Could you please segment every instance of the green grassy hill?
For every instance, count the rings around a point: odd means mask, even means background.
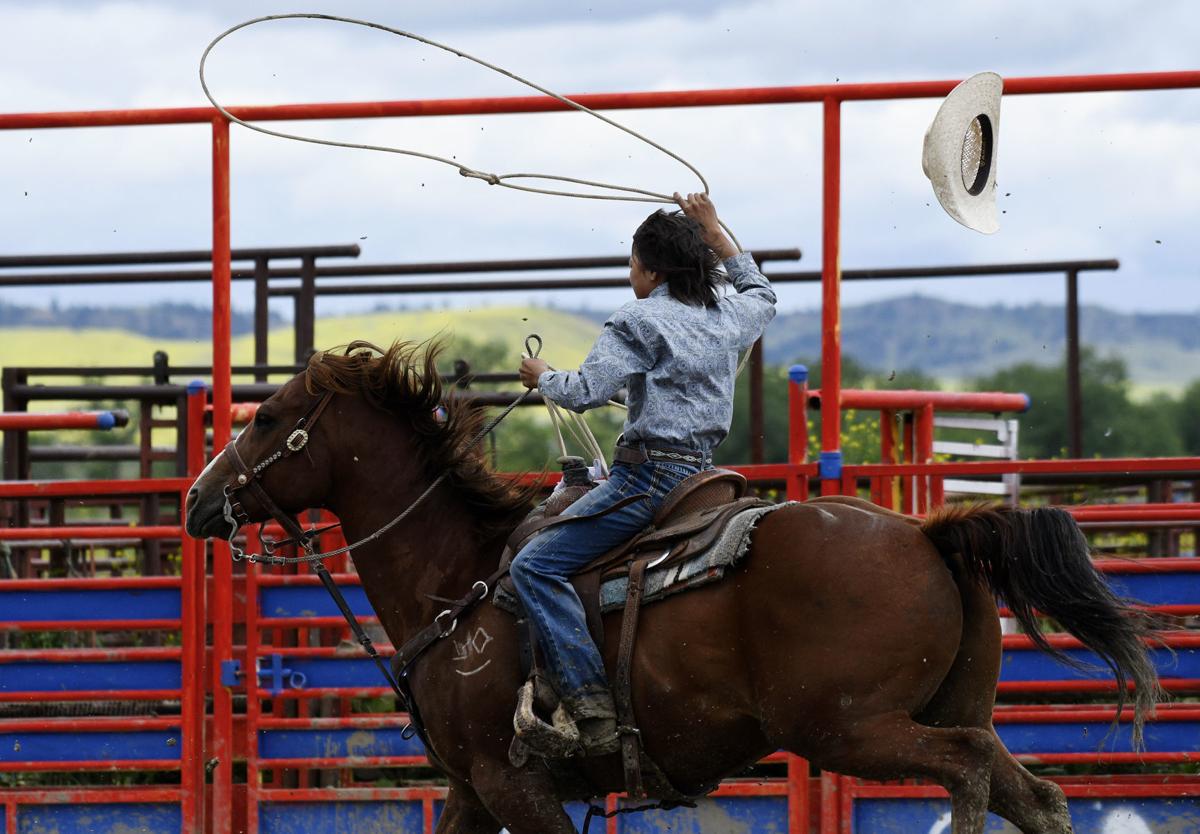
[[[551,309],[516,307],[490,307],[471,310],[402,311],[322,318],[316,324],[316,343],[323,348],[331,348],[360,338],[385,347],[396,339],[421,340],[440,335],[449,339],[451,357],[456,337],[475,343],[499,343],[505,347],[515,370],[526,334],[537,332],[545,342],[543,357],[558,367],[575,367],[583,359],[600,326],[580,316]],[[109,365],[150,366],[154,350],[166,350],[172,365],[207,364],[211,361],[211,345],[207,339],[174,339],[144,336],[117,330],[26,327],[7,327],[0,331],[0,366],[92,366]],[[289,364],[293,354],[293,337],[290,325],[271,330],[269,343],[271,363]],[[241,336],[232,340],[233,363],[250,364],[253,359],[253,336]]]

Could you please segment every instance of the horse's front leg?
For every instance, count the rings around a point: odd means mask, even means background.
[[[470,786],[451,780],[444,808],[436,829],[436,834],[497,834],[502,827],[483,804],[475,792]]]
[[[576,834],[576,829],[555,793],[554,787],[545,769],[532,762],[524,768],[515,768],[508,761],[480,760],[472,768],[472,785],[490,812],[501,821],[510,834]]]

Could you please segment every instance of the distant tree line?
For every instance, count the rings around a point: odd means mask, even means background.
[[[1200,379],[1175,397],[1161,392],[1143,400],[1132,399],[1128,371],[1121,360],[1101,357],[1087,348],[1080,357],[1084,415],[1083,447],[1086,457],[1200,456]],[[1023,392],[1031,396],[1032,408],[1020,416],[1020,455],[1024,458],[1045,459],[1066,457],[1067,430],[1066,373],[1063,363],[1051,367],[1023,363],[962,383],[966,390]],[[542,407],[519,409],[504,421],[484,446],[500,469],[510,471],[556,471],[561,448]],[[764,450],[766,462],[785,462],[788,444],[787,367],[767,366],[764,376]],[[458,336],[449,342],[440,360],[442,373],[453,373],[455,360],[464,360],[474,373],[515,371],[511,347],[500,342],[476,342]],[[878,413],[849,411],[842,416],[843,451],[848,464],[880,461]],[[886,389],[937,389],[937,380],[918,370],[882,374],[848,357],[842,361],[843,387]],[[737,384],[732,430],[714,457],[718,464],[747,463],[750,459],[748,376],[744,373]],[[106,433],[39,433],[30,437],[34,444],[64,443],[132,444],[134,427]],[[95,462],[84,464],[38,464],[34,476],[48,478],[113,477],[113,464]],[[610,451],[624,422],[624,412],[613,407],[588,412],[588,421],[602,448]],[[819,450],[820,414],[809,411],[809,457],[813,459]],[[821,371],[819,361],[808,361],[810,388],[820,388]],[[471,384],[475,390],[500,390],[518,393],[515,382],[498,385]],[[121,476],[135,474],[136,464],[122,464]],[[581,454],[567,436],[569,454]],[[96,403],[95,407],[120,405]]]
[[[1086,347],[1081,353],[1084,455],[1089,457],[1200,456],[1200,380],[1195,381],[1177,396],[1159,392],[1142,401],[1132,398],[1132,384],[1124,361],[1100,356]],[[1067,455],[1066,363],[1049,366],[1023,363],[961,383],[964,390],[1024,392],[1031,397],[1031,410],[1020,415],[1019,452],[1022,458],[1042,459],[1061,458]],[[497,461],[503,469],[555,469],[554,458],[560,453],[550,425],[541,418],[542,409],[530,409],[510,417],[497,442]],[[766,462],[785,462],[788,442],[787,367],[769,366],[764,371],[764,453]],[[842,366],[843,387],[883,389],[938,389],[938,381],[928,374],[912,369],[883,374],[846,356]],[[878,413],[850,412],[843,414],[843,448],[848,462],[878,462]],[[743,463],[750,460],[749,380],[744,372],[736,387],[732,431],[714,456],[717,463]],[[512,370],[501,345],[475,345],[460,340],[454,348],[477,357],[470,362],[475,370]],[[589,419],[602,446],[615,440],[625,415],[612,408],[589,412]],[[819,413],[810,410],[810,458],[819,451]],[[820,388],[820,360],[800,362],[810,368],[809,387]]]
[[[77,306],[61,307],[55,302],[45,308],[14,305],[0,301],[0,326],[9,327],[68,328],[74,330],[94,328],[116,330],[154,337],[178,339],[211,339],[212,312],[210,308],[180,303],[160,303],[146,306],[104,307]],[[253,333],[253,313],[233,311],[231,315],[232,334],[236,336]],[[277,313],[270,313],[270,326],[283,325],[284,319]]]

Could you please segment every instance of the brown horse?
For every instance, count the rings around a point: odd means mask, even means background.
[[[1158,682],[1143,644],[1152,623],[1112,595],[1091,564],[1085,540],[1070,516],[1058,510],[944,509],[920,524],[852,498],[790,505],[766,516],[753,534],[751,554],[724,580],[646,607],[633,668],[634,701],[645,749],[679,791],[697,794],[778,749],[790,750],[823,769],[874,779],[922,777],[943,785],[952,796],[953,834],[982,834],[988,808],[1028,833],[1061,834],[1072,831],[1064,795],[1054,784],[1033,777],[1006,751],[990,724],[1002,650],[995,595],[1000,594],[1038,640],[1034,607],[1059,623],[1109,663],[1121,688],[1136,683],[1137,730],[1155,700]],[[495,570],[506,535],[529,510],[530,496],[488,471],[477,450],[462,450],[482,422],[481,410],[450,398],[447,414],[434,413],[444,398],[431,351],[399,343],[381,357],[357,343],[343,355],[317,354],[306,370],[266,401],[234,445],[249,467],[272,458],[325,393],[333,394],[302,451],[277,460],[260,474],[264,491],[287,513],[320,506],[337,513],[351,542],[378,530],[445,472],[448,476],[401,525],[353,553],[365,592],[395,646],[430,624],[443,605],[429,596],[458,597]],[[520,769],[509,762],[515,700],[521,681],[516,630],[511,616],[484,602],[459,619],[454,637],[472,646],[441,640],[417,660],[408,677],[435,755],[450,785],[438,832],[461,834],[566,834],[574,831],[561,803],[623,789],[618,755],[571,763],[572,779],[536,758]],[[194,536],[228,536],[223,491],[237,476],[227,453],[210,464],[188,495],[187,530]],[[618,643],[619,617],[606,617],[606,658],[611,672]],[[243,510],[255,521],[268,513],[242,493]]]

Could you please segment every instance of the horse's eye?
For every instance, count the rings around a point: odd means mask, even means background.
[[[275,422],[269,413],[265,413],[260,410],[255,413],[254,424],[257,428],[264,429],[269,428],[274,425]]]

